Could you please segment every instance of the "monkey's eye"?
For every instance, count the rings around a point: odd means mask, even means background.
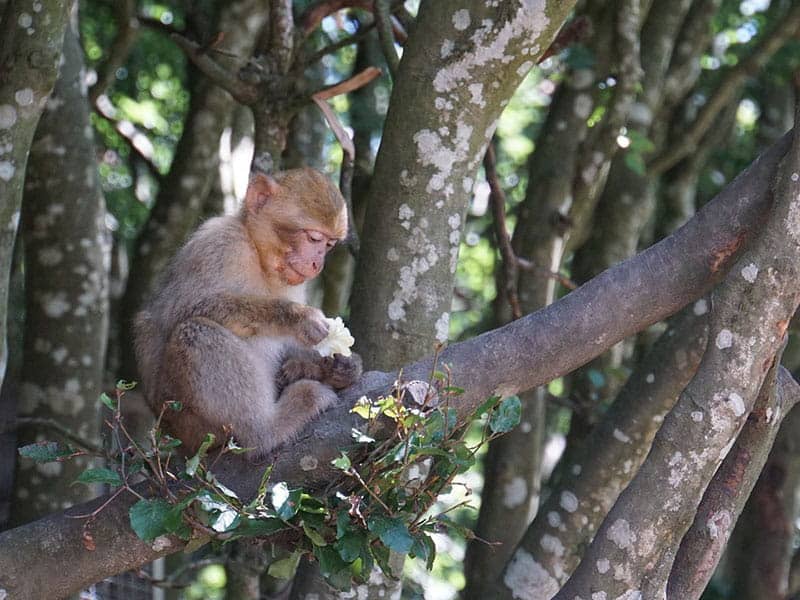
[[[321,242],[325,239],[325,235],[319,232],[311,230],[305,230],[308,240],[313,243],[317,243]]]

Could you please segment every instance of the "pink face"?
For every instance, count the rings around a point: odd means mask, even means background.
[[[330,236],[324,232],[312,229],[301,229],[289,234],[287,240],[291,248],[285,258],[285,267],[282,271],[285,280],[288,285],[298,285],[319,275],[323,267],[326,254],[334,247],[338,239]]]

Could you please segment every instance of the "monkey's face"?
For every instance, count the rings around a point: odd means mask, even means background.
[[[279,265],[278,270],[287,285],[298,285],[319,275],[323,267],[326,254],[334,247],[338,239],[326,232],[314,229],[301,229],[285,232],[281,236],[288,247],[281,265]]]

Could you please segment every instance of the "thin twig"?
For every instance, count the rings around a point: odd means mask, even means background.
[[[104,93],[106,89],[110,86],[116,75],[117,70],[125,63],[139,31],[139,22],[136,16],[136,0],[124,0],[108,4],[112,7],[112,17],[117,27],[117,32],[106,59],[96,70],[97,76],[96,82],[90,88],[88,94],[90,103],[94,104],[100,94]]]
[[[380,76],[382,72],[378,67],[371,66],[364,69],[357,74],[341,82],[329,86],[328,85],[313,93],[313,97],[323,100],[329,99],[335,96],[350,92],[360,88],[368,84],[376,78]]]
[[[356,44],[363,40],[375,26],[375,21],[361,25],[357,32],[350,36],[344,38],[327,46],[308,56],[303,62],[304,69],[314,64],[325,56],[336,52],[342,48]]]
[[[99,455],[104,456],[105,452],[103,448],[81,437],[62,424],[53,419],[37,417],[18,417],[15,422],[10,423],[10,428],[17,428],[20,426],[28,426],[51,430],[59,434],[69,441],[74,443],[80,447],[93,453]]]
[[[513,319],[519,319],[522,315],[517,288],[518,261],[511,244],[509,234],[506,226],[505,209],[505,195],[499,180],[496,169],[496,157],[494,149],[494,145],[491,141],[487,148],[483,163],[485,171],[485,176],[490,188],[489,200],[492,212],[495,235],[501,256],[503,271],[504,291],[512,311]]]
[[[173,33],[171,38],[185,53],[190,60],[213,82],[229,92],[239,103],[247,105],[255,104],[260,98],[259,88],[238,78],[237,74],[219,64],[207,53],[202,51],[201,46],[181,35]]]
[[[399,59],[395,46],[391,16],[390,0],[374,0],[374,18],[377,26],[379,38],[384,56],[392,78],[396,78],[399,63]]]
[[[367,484],[363,479],[356,469],[351,468],[346,472],[356,478],[362,486],[372,498],[378,502],[386,511],[389,516],[392,516],[394,513],[383,501]]]
[[[520,269],[531,272],[535,272],[546,277],[554,279],[567,289],[572,290],[577,289],[578,285],[576,282],[558,272],[549,269],[540,265],[536,264],[529,260],[521,257],[516,257],[517,264]]]

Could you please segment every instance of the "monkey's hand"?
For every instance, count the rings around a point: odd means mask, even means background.
[[[278,389],[283,389],[293,383],[302,379],[309,379],[318,381],[338,390],[348,387],[358,380],[362,373],[362,359],[356,354],[352,354],[348,357],[338,354],[328,357],[321,357],[317,352],[303,349],[297,349],[283,361],[276,378]]]
[[[301,306],[297,309],[300,311],[300,319],[294,332],[296,338],[303,346],[314,346],[324,339],[328,335],[329,326],[324,314],[319,309],[308,306]]]
[[[343,389],[355,383],[361,376],[363,368],[362,360],[358,354],[353,353],[346,357],[340,354],[335,354],[332,356],[323,358],[321,363],[323,374],[321,381],[329,385],[335,389]]]

